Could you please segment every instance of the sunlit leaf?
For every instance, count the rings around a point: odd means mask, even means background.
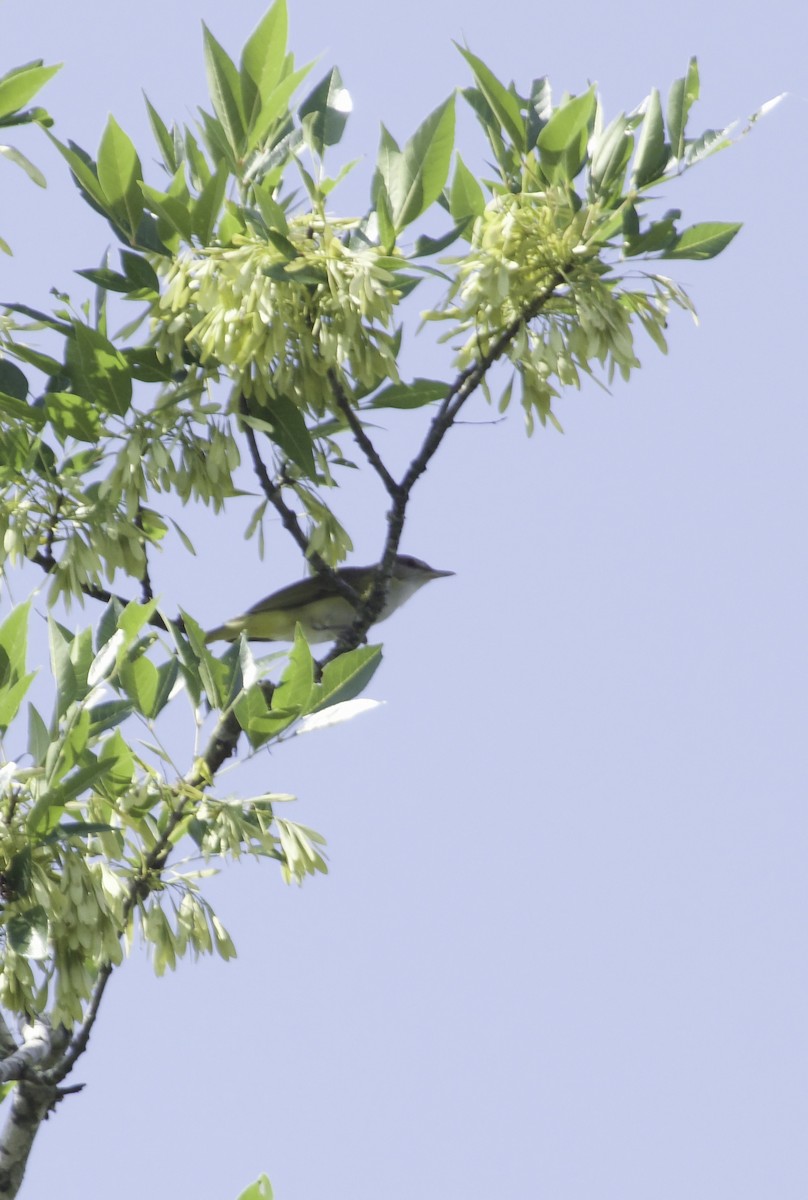
[[[522,114],[519,100],[500,82],[489,68],[476,56],[455,42],[456,47],[470,65],[480,89],[502,127],[507,133],[517,150],[524,152],[527,148],[525,119]]]
[[[138,226],[143,207],[143,199],[139,184],[142,178],[142,168],[133,142],[110,115],[100,143],[98,157],[98,179],[107,202],[120,224],[134,234]]]
[[[42,65],[42,60],[37,60],[27,66],[11,70],[0,79],[0,119],[24,107],[28,102],[60,68],[61,64],[47,67]]]
[[[670,149],[666,144],[659,89],[654,88],[647,100],[644,116],[638,139],[632,175],[632,183],[638,187],[644,187],[660,178],[667,164]]]
[[[671,247],[667,248],[661,257],[668,259],[710,259],[721,253],[737,234],[741,227],[741,223],[729,223],[708,222],[695,225],[684,230]]]

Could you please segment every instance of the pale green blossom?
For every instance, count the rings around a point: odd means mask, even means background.
[[[470,248],[464,258],[451,259],[457,273],[441,308],[423,314],[425,320],[451,320],[451,329],[441,340],[467,335],[457,352],[456,365],[463,370],[478,361],[507,330],[512,333],[502,355],[512,363],[522,386],[522,401],[530,430],[534,413],[557,424],[550,408],[559,386],[581,386],[581,374],[591,374],[595,364],[604,369],[609,382],[617,371],[624,379],[640,364],[634,349],[632,322],[636,315],[657,345],[665,350],[664,330],[670,301],[691,309],[689,299],[668,280],[653,275],[635,291],[617,286],[601,256],[602,246],[595,238],[600,213],[596,205],[575,209],[561,190],[495,194],[473,225]],[[506,407],[511,395],[509,385],[500,408]]]
[[[188,359],[209,371],[223,369],[245,395],[265,402],[280,394],[318,415],[335,403],[329,372],[336,372],[340,379],[372,387],[382,376],[398,380],[392,325],[394,308],[400,296],[395,277],[382,262],[382,251],[372,245],[348,246],[326,220],[309,215],[291,219],[287,235],[277,241],[241,238],[236,245],[182,251],[165,272],[165,289],[151,318],[157,352],[177,369],[188,366]]]

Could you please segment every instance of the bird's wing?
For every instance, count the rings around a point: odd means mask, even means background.
[[[249,608],[244,615],[295,608],[334,596],[336,592],[334,585],[328,578],[316,575],[282,588],[266,597]],[[368,569],[357,567],[350,567],[341,569],[340,574],[348,585],[358,589]]]

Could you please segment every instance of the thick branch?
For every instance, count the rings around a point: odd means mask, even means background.
[[[10,1109],[0,1137],[0,1197],[15,1197],[19,1191],[33,1143],[40,1125],[61,1095],[56,1087],[44,1087],[36,1083],[22,1082],[14,1090],[11,1098]]]
[[[47,1025],[39,1020],[23,1030],[23,1045],[0,1063],[0,1083],[29,1078],[30,1068],[47,1058],[52,1049],[50,1031]]]
[[[13,1197],[18,1193],[33,1143],[40,1125],[62,1094],[58,1087],[43,1083],[35,1067],[50,1057],[54,1049],[53,1043],[61,1040],[58,1034],[53,1036],[47,1025],[40,1020],[23,1027],[23,1045],[0,1065],[0,1078],[4,1083],[14,1079],[19,1081],[13,1092],[9,1111],[0,1139],[0,1197]]]
[[[11,1032],[4,1016],[0,1013],[0,1057],[5,1058],[17,1051],[18,1047],[18,1043]]]

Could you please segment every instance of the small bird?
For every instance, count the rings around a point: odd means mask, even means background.
[[[326,577],[316,575],[278,590],[240,615],[205,633],[207,643],[219,640],[234,641],[243,632],[250,641],[294,641],[296,623],[300,625],[307,642],[317,643],[335,640],[352,627],[357,615],[355,607],[336,590],[332,581]],[[432,568],[419,559],[404,555],[396,555],[384,606],[376,621],[383,621],[425,584],[436,578],[452,576],[454,572]],[[376,565],[365,567],[343,567],[334,573],[354,590],[361,599],[366,599],[373,585],[377,569]]]

